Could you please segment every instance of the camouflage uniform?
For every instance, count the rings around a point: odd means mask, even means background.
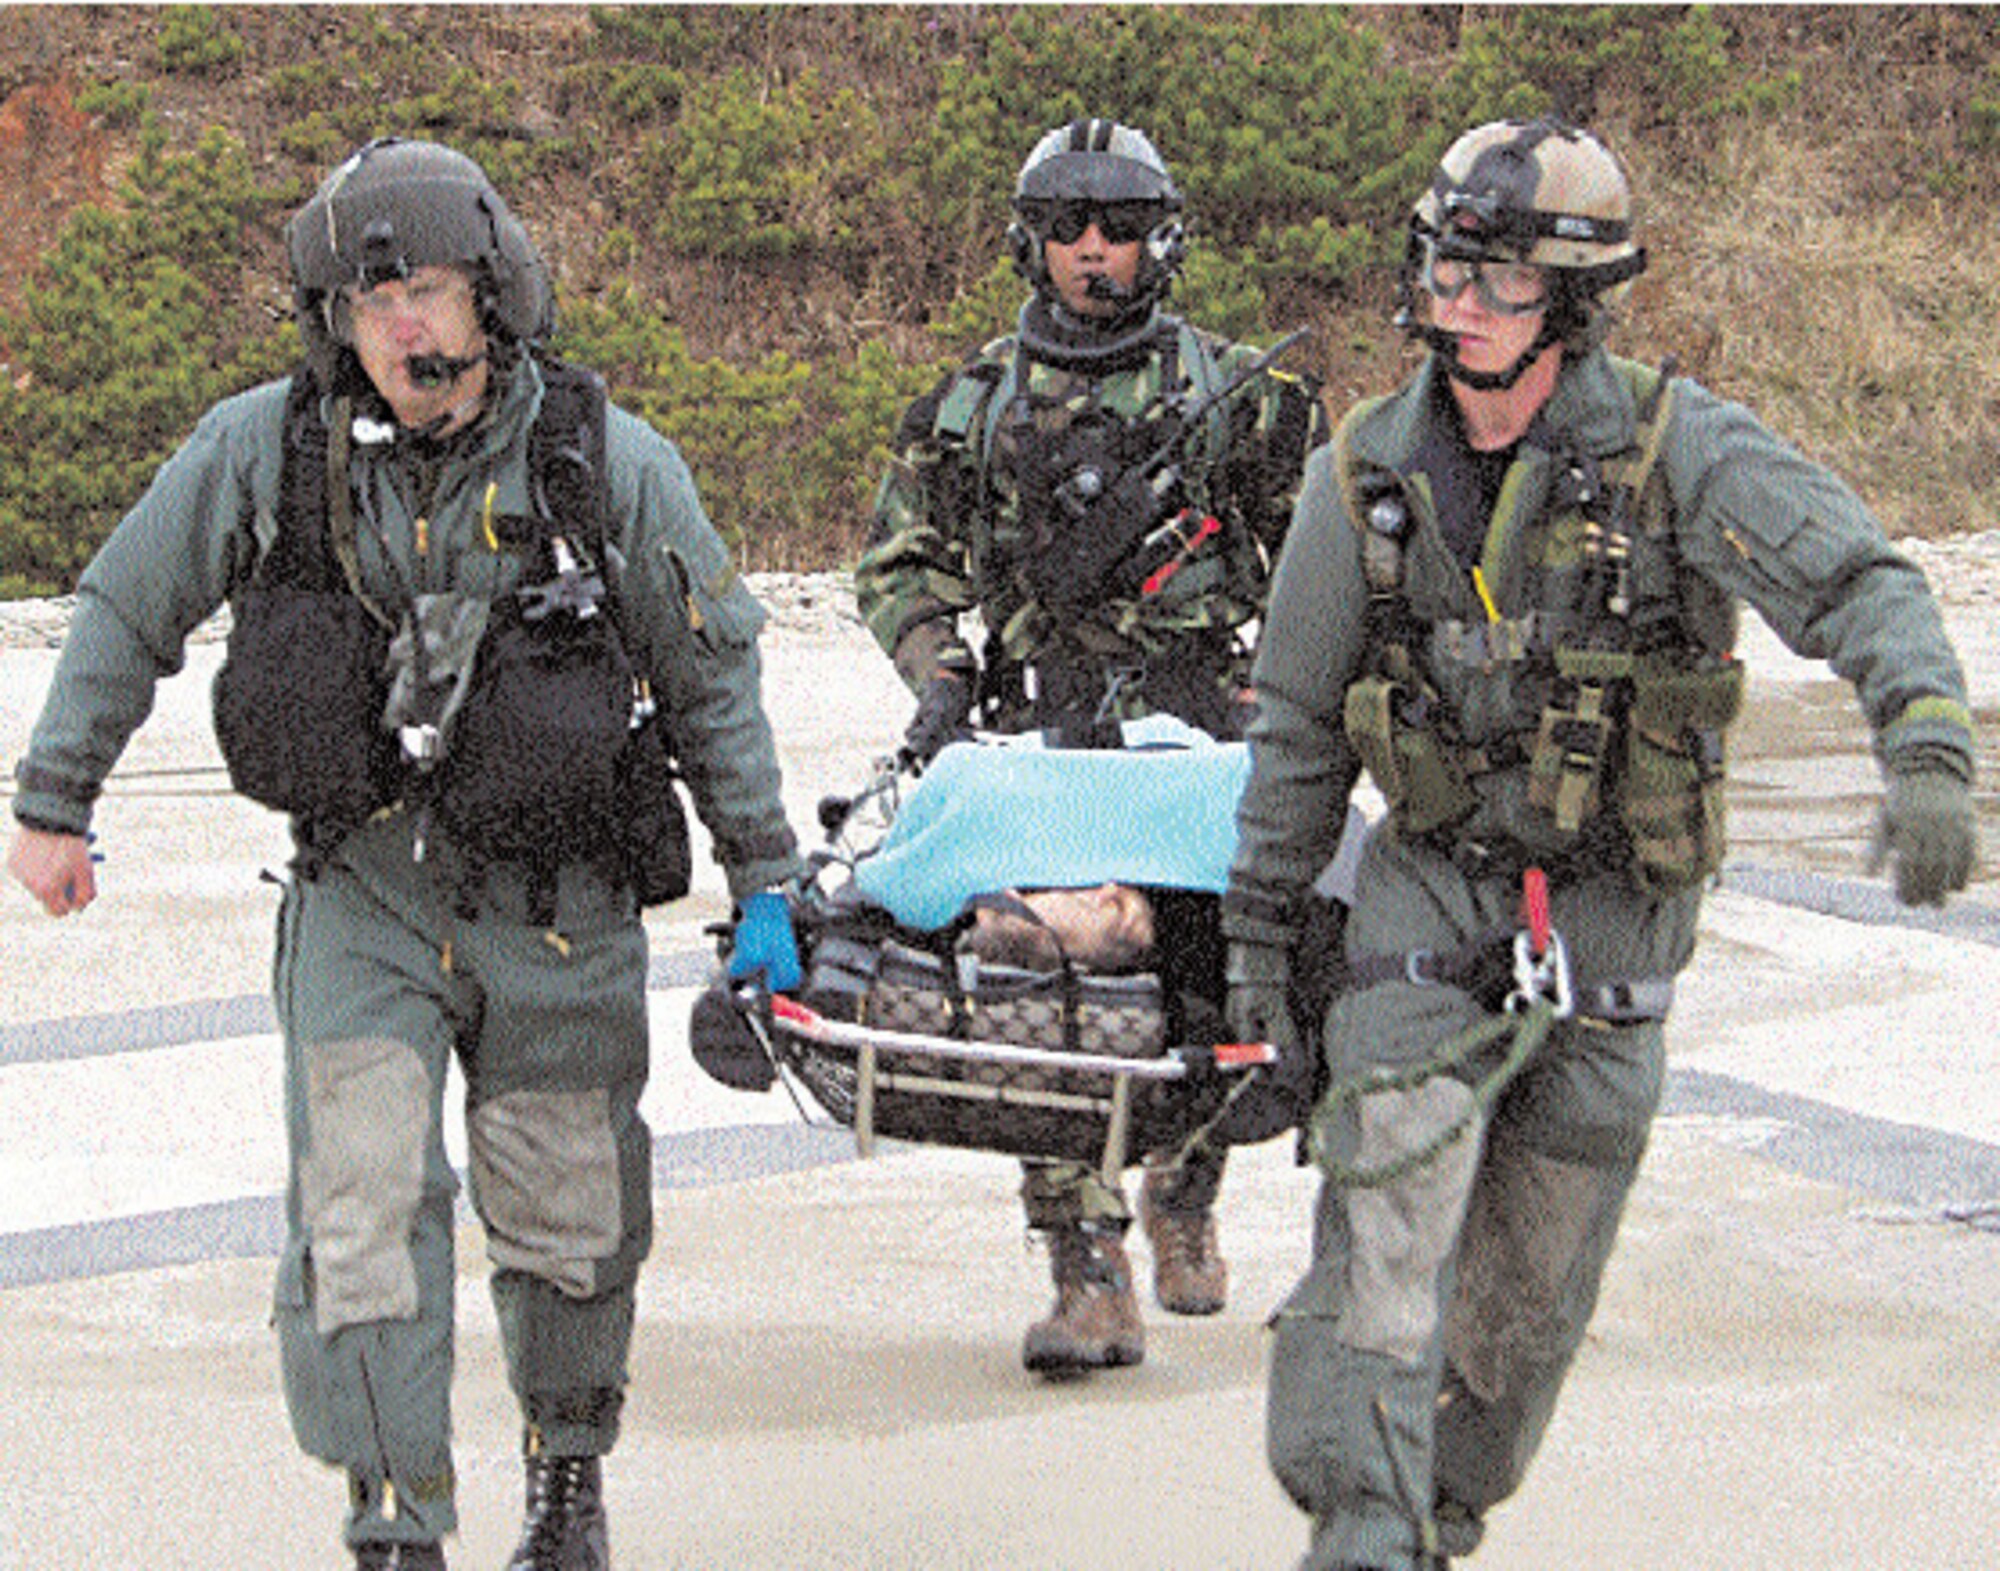
[[[1158,709],[1222,736],[1239,735],[1250,657],[1237,633],[1260,612],[1270,562],[1282,542],[1306,451],[1326,438],[1325,417],[1309,384],[1275,371],[1257,378],[1204,419],[1179,450],[1188,508],[1223,525],[1152,593],[1145,592],[1145,573],[1116,563],[1096,596],[1057,615],[1029,568],[1066,549],[1048,505],[1033,507],[1057,467],[1039,453],[1062,448],[1068,432],[1116,423],[1121,450],[1137,459],[1157,449],[1174,424],[1168,395],[1189,403],[1222,386],[1257,354],[1163,316],[1155,349],[1109,375],[1093,376],[1017,355],[1015,338],[999,339],[907,411],[878,497],[872,541],[854,574],[863,619],[916,693],[947,659],[979,660],[988,724],[1001,731],[1033,728],[1039,721],[1019,675],[1030,669],[1047,684],[1054,666],[1077,669],[1091,714],[1128,720]],[[1043,1228],[1074,1219],[1130,1220],[1124,1199],[1081,1170],[1036,1168],[1028,1183],[1030,1225]],[[983,651],[971,650],[960,622],[975,612],[988,633]],[[1194,1181],[1211,1194],[1221,1171],[1217,1158]]]
[[[1223,528],[1149,594],[1144,580],[1159,562],[1115,566],[1088,601],[1052,611],[1033,570],[1067,549],[1046,496],[1069,432],[1116,425],[1118,450],[1138,459],[1158,449],[1174,426],[1172,397],[1184,405],[1226,385],[1258,352],[1168,320],[1161,324],[1160,349],[1102,377],[1017,356],[1015,338],[1001,338],[906,412],[878,498],[870,547],[855,569],[857,597],[867,624],[914,692],[949,658],[984,658],[982,689],[996,730],[1034,726],[1034,710],[1019,688],[1018,670],[1054,660],[1085,668],[1089,692],[1121,720],[1164,709],[1216,734],[1229,734],[1249,661],[1236,631],[1259,615],[1271,561],[1282,541],[1305,452],[1326,438],[1324,417],[1308,385],[1277,371],[1258,379],[1208,416],[1176,451],[1192,515],[1217,518]],[[960,618],[976,611],[988,634],[985,650],[967,645]]]

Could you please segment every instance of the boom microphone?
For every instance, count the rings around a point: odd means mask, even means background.
[[[482,351],[470,357],[462,358],[432,353],[407,357],[406,366],[411,381],[421,388],[434,389],[454,382],[484,359],[486,354]]]
[[[1090,299],[1123,304],[1135,298],[1136,290],[1122,284],[1110,275],[1101,273],[1090,275],[1086,282],[1085,293]]]

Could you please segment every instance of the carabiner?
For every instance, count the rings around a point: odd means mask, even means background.
[[[1553,1020],[1567,1019],[1574,1012],[1574,999],[1566,947],[1559,932],[1550,929],[1539,954],[1529,931],[1524,930],[1516,934],[1514,941],[1514,990],[1503,1003],[1508,1013],[1517,1013],[1539,1002],[1550,1005]]]

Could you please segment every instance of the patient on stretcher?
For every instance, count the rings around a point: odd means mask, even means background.
[[[1092,887],[1008,891],[1006,901],[979,904],[961,946],[983,961],[1040,971],[1056,970],[1064,961],[1098,972],[1126,972],[1146,969],[1153,962],[1156,934],[1153,904],[1144,891],[1127,884],[1105,882]]]

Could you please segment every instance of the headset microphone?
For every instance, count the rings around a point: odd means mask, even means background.
[[[1124,285],[1109,274],[1091,274],[1086,282],[1085,293],[1089,299],[1123,304],[1132,300],[1137,292],[1134,288]]]
[[[435,354],[414,355],[407,358],[406,366],[411,381],[419,387],[435,389],[452,383],[486,358],[483,353],[464,358]]]

